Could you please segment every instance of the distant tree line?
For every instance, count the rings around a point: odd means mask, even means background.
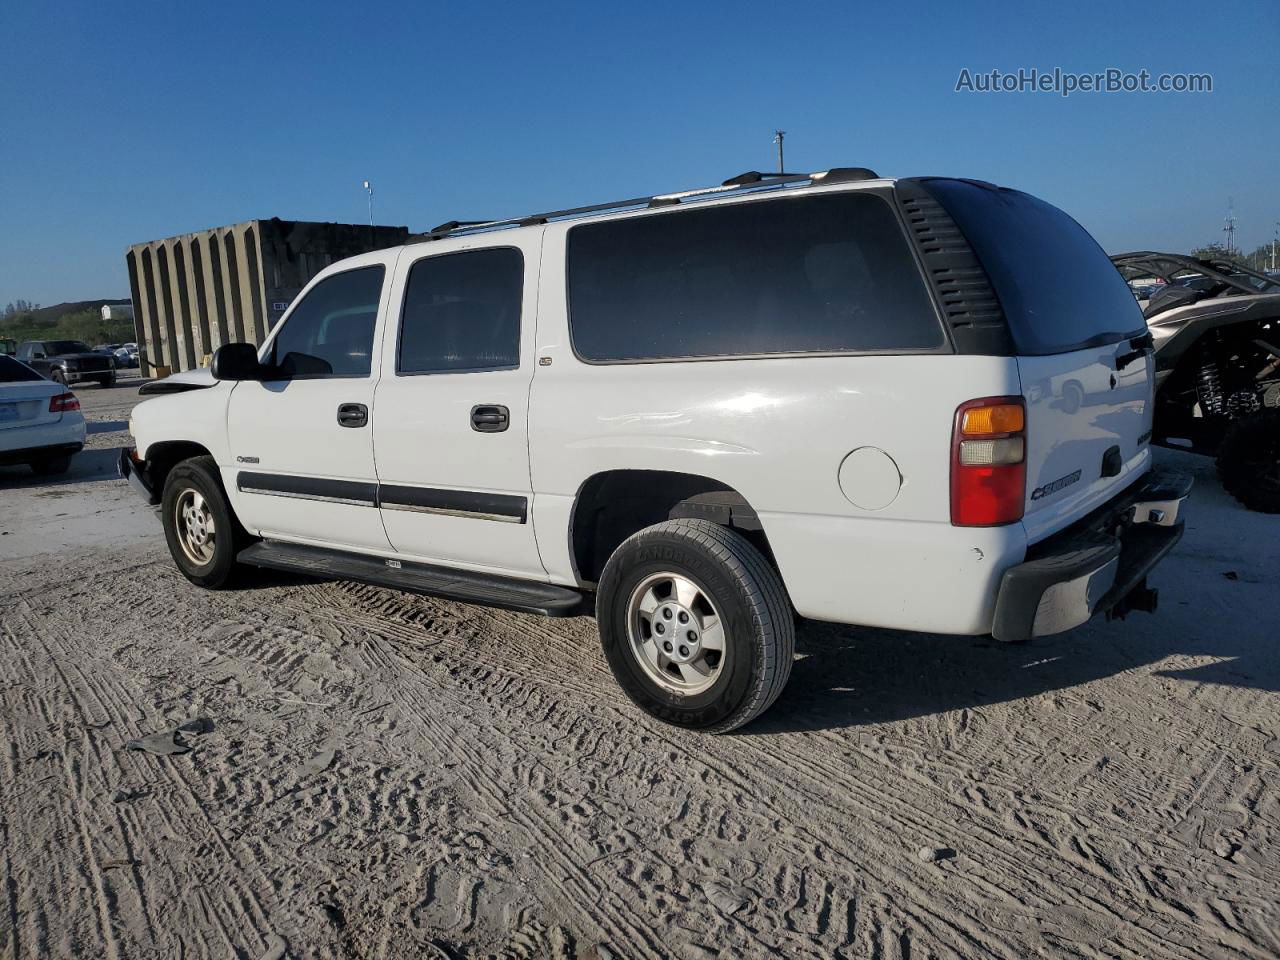
[[[1190,255],[1202,259],[1217,259],[1239,264],[1254,270],[1265,272],[1272,269],[1272,244],[1264,244],[1247,253],[1239,250],[1228,252],[1223,244],[1211,243],[1193,250]],[[1277,258],[1277,268],[1280,268],[1280,258]]]
[[[0,339],[29,340],[56,339],[70,339],[81,340],[92,346],[102,343],[132,342],[134,338],[134,328],[130,319],[103,321],[100,310],[88,309],[76,310],[50,317],[47,310],[38,314],[39,305],[19,300],[6,306],[0,319]]]
[[[28,313],[40,309],[40,305],[19,299],[6,305],[2,314],[2,318],[7,320],[17,314]]]

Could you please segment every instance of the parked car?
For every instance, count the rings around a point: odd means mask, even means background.
[[[16,340],[9,338],[0,338],[0,356],[13,356],[16,352],[17,348],[17,344]]]
[[[0,356],[0,465],[27,464],[36,473],[42,475],[62,474],[69,468],[72,456],[85,445],[86,428],[78,399],[61,384],[50,381],[25,364],[9,356]]]
[[[82,341],[74,340],[26,341],[19,345],[16,356],[41,374],[54,381],[65,385],[78,382],[93,381],[104,387],[112,387],[116,378],[114,358],[95,351]]]
[[[595,612],[606,658],[619,684],[638,705],[666,722],[723,732],[762,713],[781,692],[792,667],[795,617],[1015,641],[1066,631],[1096,614],[1155,608],[1146,575],[1180,537],[1187,477],[1150,471],[1152,368],[1148,336],[1133,295],[1092,238],[1064,213],[1032,196],[983,183],[941,178],[889,180],[853,167],[809,175],[740,175],[720,187],[479,224],[450,222],[408,244],[331,264],[311,281],[262,346],[224,344],[203,376],[152,385],[130,421],[137,449],[121,453],[120,470],[159,509],[172,558],[193,584],[223,588],[243,565],[289,569],[555,616]]]
[[[1154,442],[1215,457],[1224,488],[1249,509],[1280,514],[1280,279],[1221,260],[1203,260],[1178,254],[1145,251],[1115,255],[1112,259],[1123,276],[1156,274],[1167,282],[1147,303],[1143,313],[1154,340],[1156,367]]]
[[[114,354],[117,367],[139,367],[139,353],[137,343],[126,343],[117,348]]]

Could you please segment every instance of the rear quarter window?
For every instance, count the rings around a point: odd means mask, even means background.
[[[9,356],[0,355],[0,383],[11,383],[16,382],[39,381],[45,379],[33,369]]]
[[[864,193],[833,193],[688,210],[577,226],[569,230],[567,244],[570,329],[576,354],[589,362],[742,357],[780,354],[933,351],[946,346],[944,332],[893,209],[882,198]]]
[[[946,209],[985,268],[1008,322],[1017,354],[1028,355],[1056,354],[1106,344],[1145,333],[1145,323],[1133,293],[1101,247],[1084,228],[1060,209],[1024,192],[959,180],[933,179],[922,182],[926,190]]]

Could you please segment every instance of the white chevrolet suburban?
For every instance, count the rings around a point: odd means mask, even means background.
[[[550,615],[596,614],[606,659],[622,688],[640,707],[673,724],[725,732],[754,718],[777,698],[792,668],[795,617],[1015,641],[1072,629],[1096,614],[1155,608],[1145,575],[1179,539],[1188,478],[1151,472],[1152,364],[1146,325],[1126,284],[1089,234],[1060,210],[1027,194],[981,182],[944,178],[884,179],[860,167],[806,175],[748,173],[713,188],[487,222],[449,222],[405,245],[336,262],[313,279],[260,347],[228,343],[215,352],[210,373],[157,382],[130,422],[137,447],[123,453],[119,469],[159,508],[173,560],[194,584],[221,588],[241,566],[272,567]]]

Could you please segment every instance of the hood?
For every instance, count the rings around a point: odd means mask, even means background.
[[[90,351],[88,352],[82,352],[51,354],[45,359],[56,360],[102,360],[111,359],[114,354]]]

